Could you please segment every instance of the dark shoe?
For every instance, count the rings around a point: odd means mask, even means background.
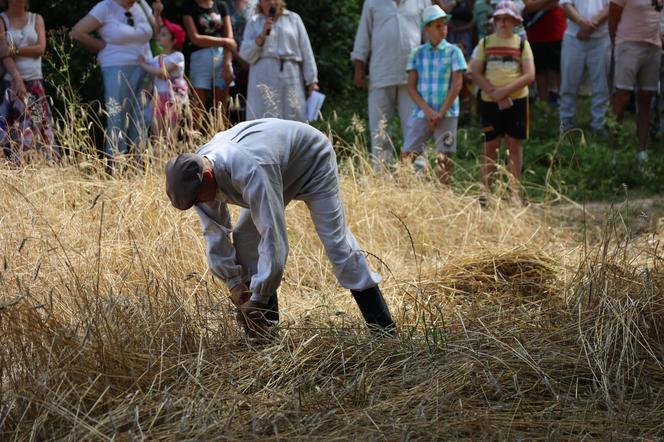
[[[354,290],[350,290],[367,324],[372,331],[378,333],[386,333],[392,335],[396,334],[396,327],[393,321],[387,305],[378,286],[360,291]]]
[[[276,326],[279,322],[279,310],[277,293],[275,292],[268,300],[268,304],[267,310],[264,315],[265,319],[273,325]]]

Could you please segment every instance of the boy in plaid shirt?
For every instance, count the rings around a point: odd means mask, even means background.
[[[409,121],[402,154],[402,160],[411,162],[423,155],[424,144],[433,136],[437,150],[438,176],[440,183],[448,186],[451,176],[451,165],[450,154],[456,152],[456,136],[459,112],[459,102],[458,98],[463,82],[463,73],[468,69],[461,49],[446,41],[448,16],[439,6],[435,5],[424,9],[422,16],[423,26],[430,42],[420,46],[411,52],[406,69],[408,73],[408,91],[416,106]]]

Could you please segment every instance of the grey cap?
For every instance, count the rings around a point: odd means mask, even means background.
[[[195,204],[203,179],[203,173],[205,164],[203,157],[197,154],[189,153],[184,153],[168,161],[166,168],[166,192],[173,206],[181,210],[187,210]]]

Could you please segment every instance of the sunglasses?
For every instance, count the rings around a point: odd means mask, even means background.
[[[136,24],[135,23],[132,13],[130,11],[126,11],[124,14],[127,20],[127,24],[132,27]]]

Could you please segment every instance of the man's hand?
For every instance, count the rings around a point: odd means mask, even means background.
[[[365,88],[365,66],[363,62],[356,61],[354,65],[354,84],[356,88],[361,89]]]
[[[577,34],[577,38],[581,40],[588,40],[592,33],[596,32],[597,27],[596,23],[590,20],[583,19],[579,23],[580,29]]]
[[[251,293],[249,289],[244,283],[240,283],[230,289],[230,298],[232,302],[236,307],[240,308],[244,303],[248,302],[251,296]]]
[[[254,334],[259,335],[265,334],[266,330],[269,329],[271,324],[266,320],[264,316],[268,309],[268,305],[255,301],[248,300],[239,307],[237,317],[238,322],[244,326],[246,332],[250,335]]]

